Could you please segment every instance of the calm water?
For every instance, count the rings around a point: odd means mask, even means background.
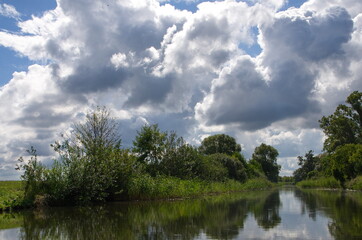
[[[123,203],[112,203],[105,206],[55,208],[0,215],[0,240],[24,239],[149,239],[310,239],[362,239],[362,193],[350,192],[322,191],[301,191],[294,188],[283,188],[275,191],[252,192],[209,197],[193,200],[175,201]]]

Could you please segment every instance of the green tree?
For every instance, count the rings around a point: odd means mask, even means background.
[[[166,133],[167,135],[164,146],[165,146],[164,154],[161,162],[160,163],[160,171],[164,174],[169,176],[173,176],[184,179],[188,179],[197,177],[197,166],[201,160],[201,156],[198,152],[196,148],[187,143],[182,137],[178,137],[175,132],[171,132],[170,134]]]
[[[59,155],[51,168],[47,169],[37,162],[35,151],[31,151],[33,157],[24,165],[20,167],[25,170],[25,175],[24,179],[33,196],[38,195],[48,196],[47,199],[54,203],[62,203],[65,201],[81,204],[88,203],[92,201],[103,201],[110,197],[115,193],[119,193],[125,190],[127,183],[134,171],[134,157],[127,151],[120,148],[121,140],[118,130],[118,126],[115,119],[111,118],[109,111],[105,108],[99,107],[87,114],[84,122],[74,124],[72,133],[61,141],[51,145]]]
[[[214,154],[206,156],[210,158],[214,161],[221,163],[223,167],[227,169],[227,173],[226,177],[230,179],[234,179],[242,182],[243,181],[247,180],[247,176],[246,171],[243,164],[239,159],[235,158],[235,157],[220,153],[216,153]]]
[[[320,120],[320,126],[323,130],[326,136],[326,139],[324,143],[324,150],[330,153],[334,152],[338,146],[341,146],[347,144],[362,144],[362,92],[355,91],[349,95],[346,101],[349,105],[349,106],[342,104],[338,106],[333,114],[327,117],[323,116]]]
[[[269,145],[262,143],[260,146],[256,147],[252,156],[252,160],[258,162],[261,166],[261,167],[267,178],[271,181],[276,182],[278,181],[278,177],[281,166],[277,164],[277,157],[279,154],[277,150],[273,147]]]
[[[85,122],[75,123],[73,127],[74,129],[73,133],[72,138],[73,143],[77,144],[88,156],[98,156],[100,152],[108,148],[114,148],[119,149],[121,145],[121,139],[120,135],[118,131],[118,125],[114,118],[110,117],[110,112],[104,107],[98,107],[93,111],[89,112],[86,116]]]
[[[304,159],[302,156],[298,156],[298,165],[301,167],[299,168],[293,172],[293,176],[294,176],[296,182],[302,181],[315,175],[316,173],[317,161],[318,163],[319,158],[315,156],[314,155],[312,150],[311,150],[306,153]]]
[[[333,154],[331,154],[327,157],[331,166],[333,176],[343,184],[344,184],[346,180],[349,180],[354,178],[361,174],[362,174],[362,144],[346,144],[337,148]]]
[[[162,159],[165,152],[165,148],[167,137],[167,133],[161,132],[156,123],[152,125],[144,125],[139,132],[137,130],[137,135],[133,143],[134,147],[133,150],[138,156],[139,161],[149,164],[158,164]]]
[[[58,187],[54,188],[55,185],[63,186],[64,192],[60,191],[59,198],[63,197],[69,199],[73,199],[78,202],[102,201],[109,197],[112,192],[121,191],[126,187],[126,182],[132,170],[133,161],[128,151],[121,149],[121,137],[118,130],[118,125],[116,121],[105,107],[97,107],[96,109],[87,113],[85,121],[73,124],[73,130],[70,136],[66,137],[63,142],[57,142],[52,145],[55,150],[61,156],[50,171],[49,178],[52,187],[51,191],[59,191]]]
[[[209,155],[217,153],[223,153],[229,155],[233,155],[233,154],[241,151],[241,147],[240,144],[237,144],[235,138],[225,134],[219,134],[211,136],[210,136],[206,138],[202,141],[200,148],[199,146],[199,151],[204,154]]]

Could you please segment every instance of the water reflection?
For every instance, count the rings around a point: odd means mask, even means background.
[[[326,191],[302,191],[291,188],[265,192],[253,192],[209,197],[193,200],[177,201],[122,203],[113,203],[102,206],[68,208],[51,208],[34,211],[29,211],[13,214],[0,214],[0,229],[8,229],[0,231],[0,239],[135,239],[341,239],[362,238],[362,193],[345,193]]]

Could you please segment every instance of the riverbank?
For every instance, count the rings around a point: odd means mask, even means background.
[[[344,188],[339,181],[332,177],[328,177],[313,179],[306,180],[298,182],[296,185],[298,187],[308,189],[306,188],[310,188],[337,189],[341,189],[345,188],[349,190],[362,190],[362,176],[359,176],[355,178],[345,183],[345,184]]]
[[[197,180],[184,180],[176,178],[163,177],[150,178],[138,178],[130,184],[132,184],[131,190],[127,193],[121,193],[110,200],[132,200],[130,201],[143,200],[170,199],[198,197],[204,195],[228,193],[268,189],[273,188],[275,184],[263,178],[251,179],[243,183],[233,180],[228,180],[224,182],[212,182]],[[31,207],[24,199],[24,191],[21,181],[0,181],[0,212],[12,209]]]

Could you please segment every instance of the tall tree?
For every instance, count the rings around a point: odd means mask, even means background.
[[[74,129],[72,139],[69,139],[74,143],[75,143],[89,156],[95,156],[106,149],[110,148],[114,148],[119,149],[121,144],[121,138],[118,129],[118,125],[114,118],[112,118],[108,109],[104,107],[98,107],[92,111],[87,114],[85,122],[75,123],[73,126]]]
[[[346,101],[349,105],[340,104],[332,115],[325,117],[324,115],[320,120],[320,126],[323,130],[327,138],[324,143],[324,150],[330,153],[334,152],[338,146],[341,146],[347,144],[362,144],[362,92],[355,91],[349,95]]]
[[[294,176],[296,182],[298,182],[307,179],[307,178],[312,176],[316,167],[317,162],[319,158],[315,156],[314,155],[312,150],[311,150],[306,153],[304,159],[302,156],[298,156],[298,165],[301,167],[299,168],[293,172],[293,176]]]
[[[165,148],[167,137],[167,133],[161,132],[157,124],[152,125],[144,125],[138,133],[133,144],[134,146],[133,151],[138,154],[138,160],[145,163],[154,164],[158,164],[162,159],[165,152]]]
[[[208,155],[218,153],[223,153],[229,155],[233,155],[233,154],[241,151],[241,147],[240,144],[237,144],[235,138],[225,134],[215,134],[217,135],[210,136],[206,138],[203,140],[199,149],[200,152],[205,154]]]
[[[278,181],[278,177],[281,166],[277,164],[277,157],[279,154],[277,150],[273,147],[269,145],[262,143],[260,146],[256,147],[252,156],[252,160],[256,161],[256,162],[260,163],[261,167],[267,178],[271,181],[276,182]]]

